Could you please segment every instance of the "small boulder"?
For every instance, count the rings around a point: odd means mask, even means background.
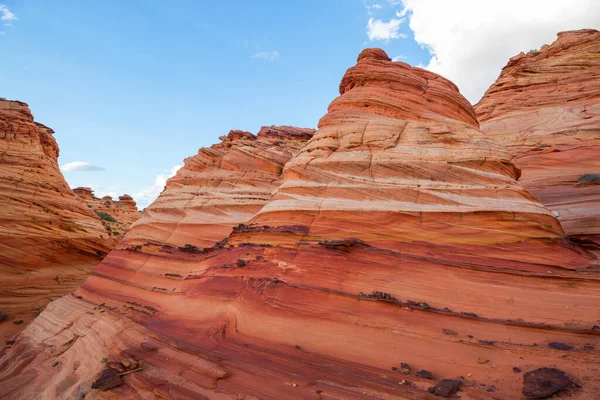
[[[526,397],[530,399],[541,399],[546,398],[568,387],[573,383],[569,377],[561,370],[554,368],[540,368],[524,374],[524,385],[522,393]]]
[[[568,345],[568,344],[557,342],[552,342],[548,344],[549,347],[554,349],[567,351],[573,349],[573,346]]]
[[[430,392],[438,396],[445,397],[447,398],[458,391],[461,385],[461,381],[450,379],[442,379],[433,389],[433,391],[430,390]]]
[[[426,370],[421,370],[416,373],[417,376],[426,379],[435,379],[434,375],[430,372]]]

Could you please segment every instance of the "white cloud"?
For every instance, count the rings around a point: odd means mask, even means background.
[[[6,33],[7,32],[1,31],[0,32],[0,36],[4,36]]]
[[[483,94],[499,75],[502,67],[508,62],[509,58],[521,52],[539,48],[554,41],[559,31],[589,28],[600,29],[600,8],[597,0],[496,0],[492,1],[472,0],[403,0],[404,9],[395,15],[399,17],[406,15],[417,42],[428,49],[433,56],[426,67],[450,79],[458,85],[462,93],[473,103],[478,101]]]
[[[165,186],[168,179],[176,174],[178,170],[183,166],[177,165],[173,167],[166,173],[159,174],[155,179],[154,185],[143,189],[133,195],[134,199],[135,199],[139,209],[145,208],[157,198],[160,194]]]
[[[400,55],[395,57],[394,58],[393,56],[392,61],[396,62],[398,61],[405,60],[408,58],[404,55]]]
[[[0,4],[0,20],[6,22],[11,21],[15,21],[18,19],[4,4]]]
[[[391,19],[388,23],[378,19],[370,18],[367,25],[367,35],[371,41],[376,40],[382,40],[387,41],[391,39],[404,38],[408,35],[399,32],[400,25],[403,21],[403,18],[397,19]]]
[[[106,169],[105,168],[93,165],[87,162],[77,161],[73,162],[67,163],[61,166],[61,170],[65,172],[84,171],[103,171]]]
[[[252,58],[256,58],[261,59],[268,61],[278,61],[280,58],[279,52],[275,50],[272,51],[255,53],[252,57]]]

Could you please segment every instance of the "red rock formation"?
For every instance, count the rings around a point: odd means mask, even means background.
[[[518,55],[510,59],[497,81],[488,90],[482,99],[475,107],[483,131],[505,145],[517,158],[517,162],[523,173],[519,182],[555,213],[567,234],[593,240],[600,245],[600,32],[593,30],[582,30],[559,33],[557,40],[550,45],[543,46],[540,50]]]
[[[281,182],[281,173],[286,162],[302,148],[315,130],[280,126],[276,127],[263,127],[256,136],[249,132],[234,130],[222,138],[222,142],[207,148],[200,149],[197,155],[186,159],[183,167],[168,182],[161,196],[146,209],[144,218],[137,223],[125,240],[126,247],[150,243],[158,245],[209,247],[228,236],[233,226],[249,221],[270,199],[274,191]]]
[[[0,397],[25,397],[33,393],[48,398],[82,396],[96,386],[95,398],[276,399],[307,398],[340,398],[433,399],[428,390],[444,395],[458,390],[462,399],[519,398],[525,377],[526,393],[541,393],[539,380],[551,375],[559,391],[568,387],[570,376],[583,384],[573,390],[573,398],[590,399],[600,395],[600,379],[594,371],[600,277],[589,265],[592,258],[565,239],[558,220],[516,181],[520,173],[505,148],[478,131],[474,111],[452,83],[439,76],[403,63],[393,63],[381,49],[367,49],[342,79],[341,96],[332,102],[312,139],[285,167],[283,180],[271,200],[247,223],[236,226],[228,239],[208,249],[191,246],[163,245],[153,251],[155,232],[144,244],[142,232],[129,239],[151,214],[147,213],[125,238],[139,244],[110,253],[77,292],[51,304],[0,359]],[[196,230],[185,229],[186,240],[206,237],[205,221],[199,219]],[[156,205],[187,176],[182,171],[170,181]],[[238,155],[236,140],[256,143],[237,134],[230,147]],[[185,166],[190,176],[196,163],[188,160]],[[101,371],[107,368],[125,371],[125,375]],[[106,367],[98,361],[105,358],[111,363]],[[191,214],[183,203],[181,214]]]
[[[95,197],[92,189],[88,187],[78,187],[73,190],[77,196],[84,200],[88,207],[94,211],[102,220],[102,222],[106,229],[108,235],[113,236],[123,235],[128,231],[132,224],[141,218],[141,214],[138,210],[135,202],[132,197],[126,194],[119,196],[119,201],[114,201],[111,196],[105,196],[101,199]]]
[[[8,316],[0,325],[0,339],[7,340],[34,318],[48,302],[73,291],[87,276],[91,270],[112,247],[113,241],[109,240],[99,218],[80,201],[69,188],[58,168],[57,159],[59,151],[51,129],[35,122],[26,103],[0,99],[0,312]]]

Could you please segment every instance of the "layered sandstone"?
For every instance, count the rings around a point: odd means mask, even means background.
[[[199,150],[197,155],[186,159],[182,168],[168,182],[160,197],[145,210],[144,218],[135,225],[124,241],[128,247],[151,243],[180,247],[186,246],[200,248],[211,247],[217,242],[227,237],[234,225],[247,222],[270,200],[273,193],[281,182],[283,167],[306,143],[314,133],[313,129],[280,126],[276,127],[263,127],[256,136],[249,132],[234,130],[222,138],[221,143]]]
[[[73,291],[87,276],[91,270],[112,247],[113,241],[109,240],[100,220],[70,189],[59,169],[57,161],[59,150],[51,129],[35,122],[29,108],[25,103],[0,99],[0,311],[7,316],[0,324],[0,339],[7,340],[34,318],[48,302]]]
[[[517,157],[516,162],[522,170],[521,184],[555,213],[567,234],[582,239],[591,239],[600,245],[600,32],[593,29],[558,33],[557,41],[538,50],[520,54],[510,59],[498,79],[488,90],[475,108],[483,131],[506,146]]]
[[[118,201],[113,200],[112,196],[105,196],[100,199],[95,196],[93,190],[88,187],[80,187],[73,189],[75,194],[87,204],[88,208],[92,209],[101,219],[107,231],[107,235],[116,236],[123,235],[128,231],[132,224],[141,218],[141,214],[135,202],[132,197],[126,194],[120,196]]]
[[[208,248],[206,222],[199,218],[196,231],[188,227],[180,234],[134,232],[153,215],[147,212],[126,237],[132,244],[110,254],[75,294],[54,302],[0,358],[0,397],[85,398],[276,399],[306,398],[329,399],[429,399],[455,391],[464,399],[520,398],[522,389],[531,394],[546,384],[540,381],[554,373],[563,391],[572,379],[581,385],[568,387],[574,398],[588,399],[600,396],[600,379],[594,370],[598,344],[597,305],[600,299],[600,278],[591,256],[567,240],[557,219],[517,182],[520,172],[506,149],[479,131],[473,108],[450,81],[430,72],[391,61],[381,49],[367,49],[360,54],[357,65],[347,71],[340,86],[340,97],[333,101],[311,140],[284,166],[283,179],[274,193],[248,222],[235,226],[227,238]],[[155,204],[162,204],[167,193],[179,187],[184,172],[171,179]],[[233,212],[233,206],[215,214],[216,218]],[[168,230],[176,233],[180,223],[173,222]],[[191,202],[178,206],[185,215]],[[125,375],[101,371],[115,368]]]

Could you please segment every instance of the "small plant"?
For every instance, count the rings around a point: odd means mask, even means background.
[[[275,125],[270,125],[270,128],[273,129],[277,126]]]
[[[86,206],[89,208],[93,208],[93,206],[89,204]]]
[[[108,358],[103,358],[101,361],[101,363],[106,364],[108,362]]]
[[[109,214],[105,212],[98,211],[96,210],[95,212],[102,220],[110,222],[117,222],[116,219]]]
[[[589,173],[587,174],[581,175],[578,179],[578,183],[580,184],[589,183],[596,184],[600,184],[600,174]]]
[[[117,231],[113,231],[113,236],[118,236],[119,234],[119,232]]]

